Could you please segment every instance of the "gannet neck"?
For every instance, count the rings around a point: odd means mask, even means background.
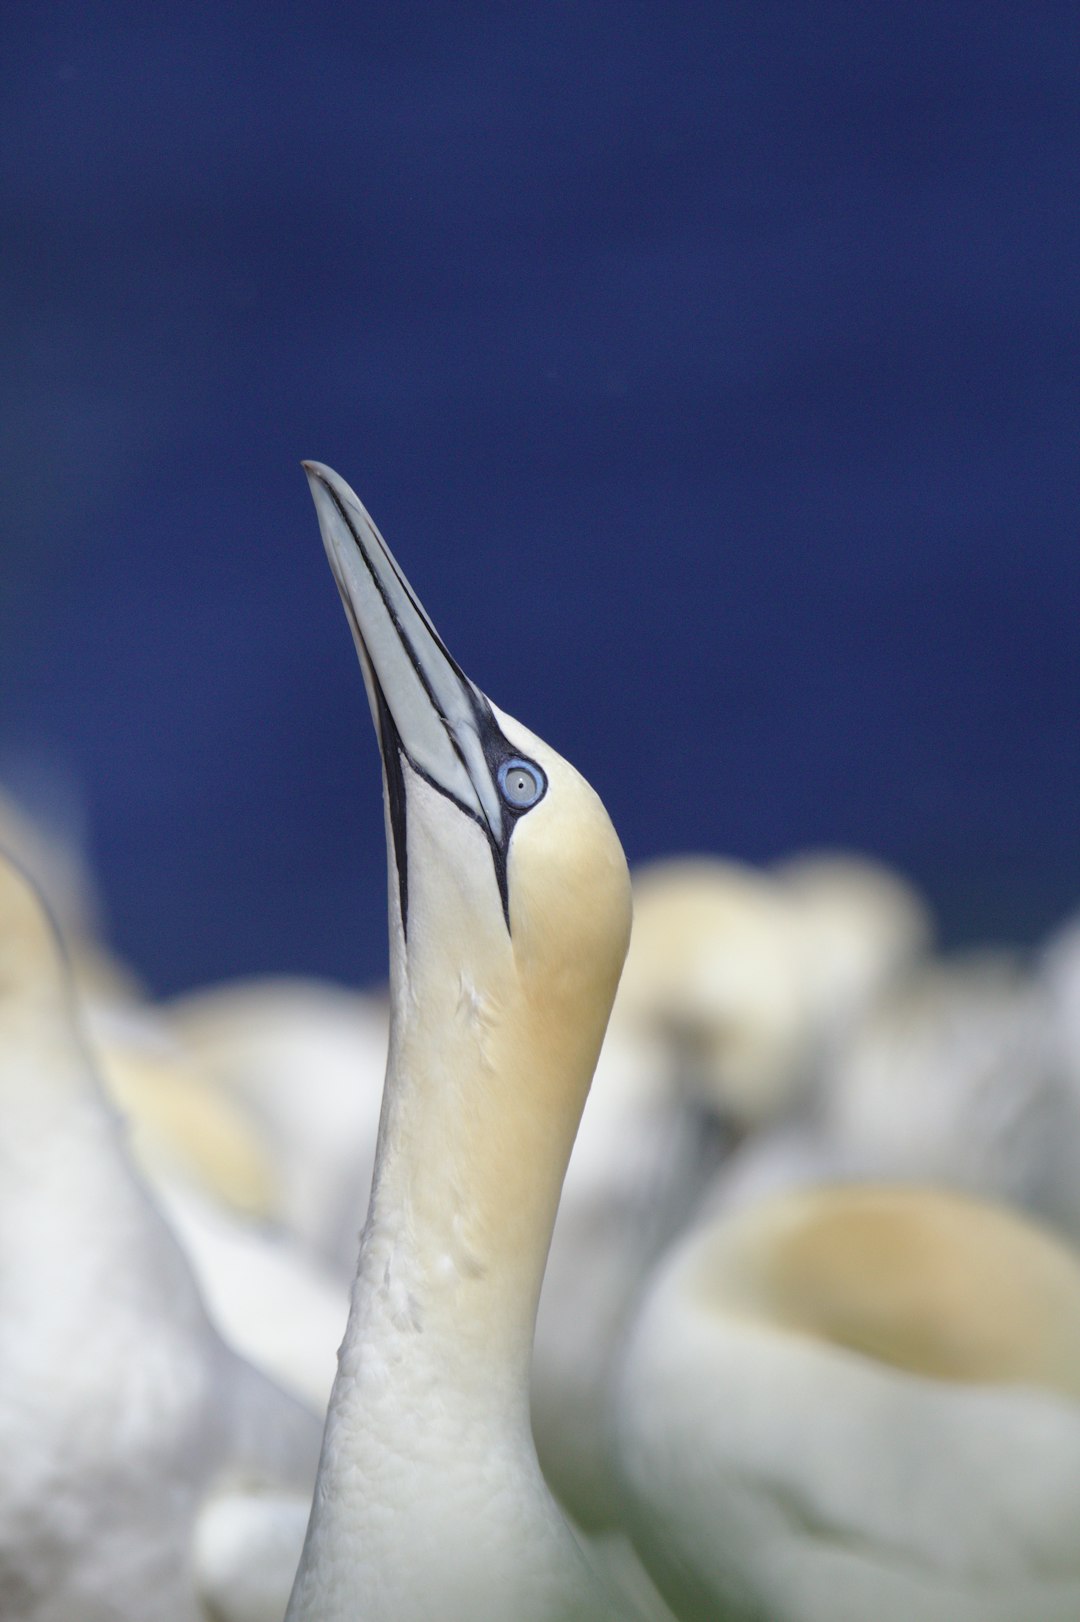
[[[320,1476],[321,1531],[364,1544],[383,1535],[387,1515],[399,1517],[399,1547],[385,1550],[386,1607],[372,1616],[421,1617],[434,1598],[456,1543],[471,1550],[484,1575],[458,1573],[472,1606],[499,1603],[524,1580],[515,1616],[605,1615],[606,1603],[542,1481],[531,1437],[528,1401],[530,1359],[536,1307],[561,1185],[613,996],[621,950],[597,949],[604,935],[623,944],[628,928],[626,889],[599,800],[581,793],[605,842],[580,935],[561,944],[530,913],[528,886],[510,866],[511,929],[490,908],[486,925],[456,888],[455,864],[419,860],[430,813],[440,819],[440,835],[486,869],[482,835],[466,818],[448,824],[439,797],[421,784],[410,786],[414,845],[410,845],[411,926],[407,951],[395,925],[390,1052],[371,1203],[333,1397]],[[586,879],[554,826],[549,835],[561,847],[569,895]],[[417,1574],[409,1542],[428,1545],[431,1570]],[[573,770],[545,749],[544,762],[555,783]],[[529,1591],[529,1559],[552,1570]],[[500,1507],[478,1503],[478,1490]]]
[[[290,1622],[351,1622],[361,1608],[368,1622],[552,1621],[627,1616],[594,1574],[541,1477],[529,1426],[528,1375],[536,1306],[562,1181],[629,940],[630,886],[622,849],[598,798],[571,765],[487,700],[454,663],[354,494],[329,470],[308,466],[327,552],[354,632],[382,751],[388,848],[391,997],[390,1046],[371,1201],[327,1425],[311,1524],[289,1612]]]
[[[399,926],[393,925],[391,1047],[371,1209],[363,1252],[376,1254],[406,1272],[409,1288],[460,1355],[462,1387],[478,1383],[483,1401],[491,1401],[493,1375],[522,1414],[536,1305],[562,1181],[601,1042],[622,953],[606,941],[624,942],[629,923],[622,859],[601,804],[575,772],[536,739],[528,746],[546,765],[552,784],[551,802],[536,811],[530,856],[549,821],[545,843],[558,845],[562,886],[569,897],[587,887],[593,905],[579,910],[578,935],[551,938],[512,846],[510,860],[511,928],[494,915],[494,884],[472,897],[459,881],[466,862],[484,873],[483,837],[473,822],[460,816],[445,825],[445,801],[421,781],[410,784],[412,923],[407,951]],[[594,824],[569,838],[556,811],[557,791],[573,785],[578,807]],[[442,860],[433,863],[431,845],[437,828]]]

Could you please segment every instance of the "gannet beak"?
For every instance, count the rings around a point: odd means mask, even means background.
[[[382,753],[399,884],[403,928],[408,917],[403,762],[479,824],[490,841],[507,919],[506,852],[512,821],[499,786],[499,769],[516,754],[500,730],[489,702],[452,658],[361,502],[346,482],[324,464],[304,461],[325,547],[353,631]]]

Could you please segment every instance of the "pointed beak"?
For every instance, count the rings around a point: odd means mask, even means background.
[[[311,461],[303,463],[311,487],[326,552],[353,631],[384,753],[390,740],[383,736],[386,717],[392,721],[397,744],[416,771],[483,824],[494,839],[502,836],[502,808],[492,772],[484,753],[484,737],[494,725],[489,703],[452,658],[367,512],[350,487],[328,467]]]
[[[404,788],[402,756],[415,772],[481,825],[494,850],[504,848],[507,828],[495,774],[504,743],[487,699],[453,660],[363,505],[346,482],[324,464],[304,461],[325,548],[353,633],[382,750],[401,889],[403,921],[406,909]]]

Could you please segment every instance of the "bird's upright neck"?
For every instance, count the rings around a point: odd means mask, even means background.
[[[403,1379],[435,1379],[440,1403],[449,1397],[467,1412],[474,1404],[488,1416],[498,1409],[507,1421],[526,1428],[529,1364],[536,1307],[562,1182],[595,1060],[591,1047],[572,1055],[522,994],[484,995],[461,971],[426,986],[422,1004],[412,1001],[405,985],[397,997],[371,1204],[363,1238],[347,1346],[361,1385],[366,1385],[372,1356],[391,1356]]]

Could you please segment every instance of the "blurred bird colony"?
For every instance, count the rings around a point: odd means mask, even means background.
[[[600,1562],[643,1615],[670,1616],[625,1533],[649,1549],[648,1503],[664,1468],[647,1416],[663,1390],[676,1447],[701,1451],[713,1521],[682,1532],[709,1542],[730,1578],[730,1614],[804,1622],[813,1618],[1080,1618],[1080,919],[1024,957],[998,946],[939,956],[928,904],[902,876],[863,854],[806,852],[757,868],[712,853],[655,861],[635,871],[632,944],[564,1186],[539,1309],[531,1385],[535,1442],[547,1481]],[[35,1549],[35,1500],[61,1494],[100,1556],[103,1595],[116,1567],[143,1563],[150,1592],[164,1523],[210,1479],[230,1483],[199,1509],[200,1598],[165,1594],[144,1616],[234,1616],[235,1563],[253,1559],[244,1519],[251,1492],[276,1505],[277,1531],[261,1553],[267,1617],[279,1613],[298,1554],[375,1157],[389,1024],[385,992],[283,977],[213,985],[156,1001],[103,937],[95,879],[79,853],[7,795],[0,802],[0,1082],[5,1098],[0,1205],[0,1611],[6,1616],[58,1617],[20,1604],[20,1560],[49,1564],[48,1548]],[[45,1073],[56,1054],[27,1058],[19,1005],[55,991],[43,927],[11,856],[45,896],[67,955],[87,1064],[105,1093]],[[692,1326],[677,1326],[684,1289],[707,1274],[714,1392],[680,1363]],[[20,1407],[21,1370],[34,1361],[52,1365],[57,1414]],[[614,1442],[614,1392],[636,1412],[630,1441]],[[638,1510],[627,1515],[624,1476],[638,1473]],[[94,1471],[94,1502],[81,1504],[79,1470]],[[120,1140],[102,1128],[110,1112],[124,1123]]]

